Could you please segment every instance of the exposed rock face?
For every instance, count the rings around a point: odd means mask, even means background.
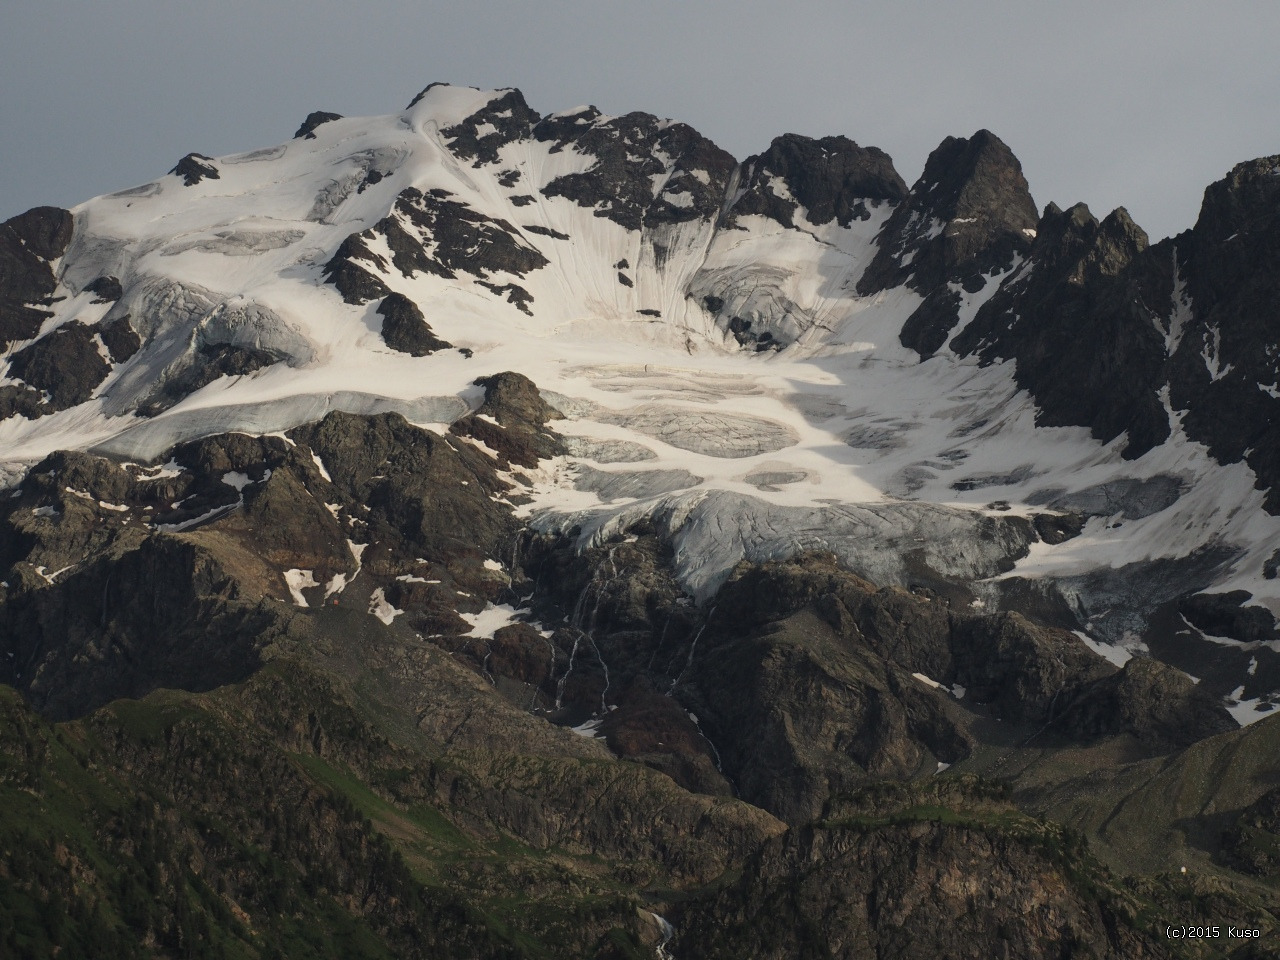
[[[184,186],[193,186],[205,179],[220,179],[220,174],[217,167],[212,158],[196,153],[190,153],[181,159],[169,173],[183,178]]]
[[[126,315],[111,321],[101,323],[98,328],[98,335],[106,347],[111,361],[118,364],[126,361],[138,352],[141,346],[141,339],[131,326],[129,317]]]
[[[978,355],[985,364],[1004,358],[1016,360],[1016,380],[1036,398],[1044,425],[1084,425],[1105,441],[1127,433],[1126,456],[1138,457],[1170,436],[1169,416],[1160,392],[1167,387],[1170,408],[1184,412],[1182,428],[1224,464],[1246,459],[1268,492],[1267,509],[1280,511],[1277,424],[1280,343],[1270,320],[1280,302],[1272,251],[1280,228],[1276,213],[1278,157],[1243,163],[1208,189],[1196,227],[1177,237],[1150,247],[1145,234],[1121,207],[1099,223],[1082,203],[1065,211],[1050,203],[1037,225],[1028,258],[949,345],[960,355]],[[904,327],[903,340],[926,355],[941,346],[950,330],[937,294]]]
[[[97,278],[85,287],[87,291],[95,293],[99,298],[97,302],[113,302],[119,300],[123,295],[123,289],[119,279],[113,276],[105,275]]]
[[[1175,239],[1179,268],[1194,319],[1180,324],[1176,316],[1170,318],[1171,400],[1175,408],[1188,410],[1183,423],[1189,435],[1205,443],[1220,462],[1235,462],[1244,458],[1268,490],[1268,510],[1280,513],[1280,372],[1280,334],[1274,320],[1280,308],[1280,271],[1275,270],[1277,247],[1280,241],[1280,155],[1239,164],[1222,180],[1207,188],[1199,217],[1193,230]]]
[[[1026,231],[1036,229],[1037,214],[1018,160],[1000,139],[983,129],[969,139],[949,137],[929,156],[923,173],[884,228],[877,253],[859,285],[860,292],[869,293],[906,283],[922,292],[929,292],[948,280],[978,284],[980,276],[1010,266],[1017,255],[1024,254],[1031,246]]]
[[[1240,813],[1226,833],[1224,843],[1226,855],[1235,863],[1248,872],[1265,877],[1273,877],[1280,874],[1280,788],[1275,788],[1266,793]]]
[[[582,173],[567,174],[552,181],[541,192],[547,197],[564,196],[631,230],[702,219],[710,220],[718,217],[727,181],[736,165],[732,157],[684,123],[664,124],[650,114],[636,113],[605,120],[593,106],[573,115],[553,115],[539,122],[531,131],[536,140],[553,143],[552,152],[570,147],[595,158],[593,165]],[[670,171],[657,154],[670,158]]]
[[[499,272],[520,276],[547,265],[548,259],[525,242],[511,223],[486,217],[465,204],[450,199],[449,191],[435,189],[425,194],[411,187],[398,196],[392,213],[370,229],[348,237],[325,266],[325,277],[338,288],[347,302],[357,304],[388,295],[390,291],[376,274],[394,268],[407,278],[421,272],[450,279],[467,272],[482,281],[492,273]],[[530,295],[516,284],[487,284],[492,292],[522,306],[532,301]],[[392,253],[392,265],[370,249],[367,242],[377,236],[384,237]]]
[[[56,287],[56,281],[50,263],[64,253],[72,238],[73,220],[69,211],[51,207],[37,207],[0,224],[0,352],[12,342],[36,337],[49,313],[45,308]]]
[[[462,159],[474,161],[475,167],[498,162],[497,149],[510,142],[529,137],[532,128],[540,119],[539,114],[531,110],[519,90],[510,90],[488,102],[483,109],[465,118],[462,122],[441,131],[443,136],[449,140],[450,150]],[[520,174],[516,171],[514,178],[509,177],[504,186],[514,186]]]
[[[391,293],[383,299],[377,310],[378,314],[383,317],[382,336],[387,345],[398,351],[415,356],[425,356],[442,349],[450,349],[452,345],[434,335],[417,305],[401,294]]]
[[[674,954],[712,958],[750,956],[768,960],[807,957],[857,958],[883,956],[914,958],[986,956],[1033,957],[1163,958],[1172,956],[1159,938],[1139,930],[1121,897],[1109,891],[1099,898],[1098,867],[1073,874],[1062,869],[1059,850],[1074,843],[1049,826],[1030,823],[1001,828],[980,815],[948,824],[906,814],[897,819],[864,818],[795,830],[766,844],[737,880],[721,892],[684,909]]]
[[[864,296],[904,284],[925,296],[925,302],[904,326],[901,341],[926,356],[938,349],[957,320],[958,296],[951,284],[972,292],[982,289],[992,273],[1008,270],[1031,246],[1030,234],[1036,225],[1036,211],[1018,161],[1006,145],[985,129],[968,139],[948,137],[928,158],[923,174],[881,231],[876,255],[857,285]]]
[[[314,111],[307,116],[294,135],[294,139],[302,138],[315,139],[314,131],[323,124],[336,120],[342,119],[342,115],[323,111]]]
[[[907,197],[907,188],[887,154],[877,148],[865,148],[844,137],[811,138],[788,133],[775,139],[765,153],[748,159],[742,164],[739,188],[743,193],[731,209],[731,215],[759,214],[770,217],[785,226],[792,226],[798,208],[803,208],[808,222],[819,225],[835,221],[846,228],[855,219],[867,219],[867,203],[899,203]],[[784,188],[780,193],[775,186],[775,177]]]
[[[1182,748],[1204,738],[1238,728],[1219,700],[1202,690],[1186,674],[1148,657],[1135,657],[1127,662],[1121,671],[1096,685],[1067,710],[1059,726],[1069,728],[1086,736],[1102,736],[1126,732],[1158,750]]]
[[[1008,358],[1016,360],[1016,381],[1035,396],[1041,412],[1038,422],[1048,425],[1085,425],[1100,440],[1109,441],[1127,431],[1126,456],[1138,457],[1169,436],[1168,418],[1157,394],[1164,370],[1165,346],[1157,324],[1172,308],[1171,250],[1149,252],[1146,236],[1121,208],[1099,223],[1082,203],[1064,212],[1051,204],[1040,220],[1030,258],[979,311],[974,320],[953,341],[952,348],[963,355],[976,354],[986,363]]]
[[[625,539],[576,558],[551,542],[535,541],[522,548],[523,567],[536,583],[535,593],[574,611],[568,628],[551,639],[561,652],[552,658],[555,704],[574,722],[599,710],[607,691],[617,704],[598,728],[615,748],[695,789],[714,789],[722,779],[740,796],[795,824],[817,817],[830,798],[874,778],[908,778],[966,758],[976,746],[972,709],[999,718],[1028,742],[1057,744],[1130,734],[1156,754],[1232,728],[1233,722],[1219,703],[1170,668],[1143,662],[1119,672],[1071,634],[1010,614],[974,614],[936,594],[876,588],[823,555],[809,555],[781,563],[743,564],[701,612],[691,606],[671,575],[671,551],[654,538],[654,529],[639,526]],[[693,726],[654,698],[659,692],[686,705]]]
[[[1248,591],[1239,590],[1220,594],[1203,593],[1182,598],[1178,604],[1178,610],[1192,624],[1207,634],[1227,637],[1242,643],[1268,642],[1280,639],[1280,635],[1275,618],[1267,608],[1257,605],[1245,605],[1253,597]]]
[[[361,568],[414,617],[431,617],[432,606],[459,589],[496,599],[504,582],[484,568],[483,559],[502,554],[515,529],[494,460],[471,444],[412,427],[397,414],[366,418],[336,413],[292,433],[292,441],[227,434],[179,446],[169,456],[176,472],[121,466],[87,454],[56,454],[34,468],[18,493],[0,508],[7,531],[0,557],[9,586],[0,600],[0,647],[9,651],[4,676],[51,716],[76,715],[118,696],[141,696],[158,685],[203,690],[241,679],[258,666],[257,652],[285,629],[291,614],[277,602],[291,597],[281,571],[307,571],[306,580],[338,591]],[[497,447],[528,452],[547,447],[536,435],[553,415],[526,379],[501,375],[491,378],[486,413],[500,419],[510,439]],[[439,590],[409,572],[434,567]],[[452,611],[451,624],[467,629]],[[357,552],[347,540],[368,545]]]
[[[13,355],[10,368],[12,374],[49,396],[48,408],[52,411],[61,410],[85,402],[110,371],[110,366],[99,353],[94,330],[79,321],[71,321]]]
[[[169,370],[163,382],[138,409],[145,416],[153,416],[170,408],[189,395],[224,376],[243,376],[280,362],[281,357],[270,351],[224,343],[205,343],[196,348],[177,369]]]
[[[387,266],[385,259],[370,250],[359,234],[352,234],[345,239],[324,267],[324,276],[339,292],[347,303],[357,305],[388,296],[391,291],[367,266],[372,266],[375,270],[385,270]]]
[[[544,401],[532,381],[520,374],[507,372],[474,381],[485,389],[485,400],[475,414],[462,418],[451,425],[451,433],[477,439],[510,463],[525,467],[535,467],[539,460],[559,455],[564,452],[561,440],[544,429],[546,423],[564,418]]]

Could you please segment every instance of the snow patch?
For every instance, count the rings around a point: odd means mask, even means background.
[[[518,615],[528,613],[527,609],[517,609],[508,604],[495,605],[491,603],[486,605],[485,609],[477,613],[459,612],[459,616],[472,626],[467,635],[475,639],[492,639],[498,630],[520,621]]]
[[[387,625],[391,625],[396,616],[400,615],[405,612],[396,608],[387,601],[382,587],[378,587],[373,592],[370,598],[369,613]]]
[[[308,604],[302,592],[305,589],[321,585],[316,581],[313,570],[293,568],[285,571],[283,575],[293,601],[298,606],[308,608]]]

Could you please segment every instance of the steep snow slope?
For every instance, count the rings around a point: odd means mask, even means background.
[[[539,118],[517,94],[432,85],[400,115],[332,120],[279,147],[217,159],[186,157],[173,175],[75,207],[71,245],[49,264],[59,284],[38,337],[10,341],[0,386],[43,390],[41,415],[0,420],[0,471],[11,478],[55,448],[93,449],[129,460],[152,460],[178,441],[221,431],[276,432],[336,410],[401,412],[412,422],[445,426],[478,404],[477,378],[508,369],[527,374],[568,418],[558,423],[569,453],[539,474],[524,512],[536,526],[603,539],[641,516],[654,516],[676,546],[678,573],[695,597],[710,597],[737,561],[828,548],[876,583],[915,586],[939,577],[971,584],[974,604],[1001,605],[1053,588],[1090,643],[1140,650],[1153,611],[1191,590],[1241,590],[1280,614],[1280,582],[1263,576],[1280,531],[1246,462],[1222,466],[1181,430],[1181,413],[1168,406],[1172,436],[1135,459],[1124,459],[1126,436],[1100,443],[1085,427],[1038,427],[1036,402],[1014,382],[1012,361],[983,364],[944,345],[925,360],[901,335],[927,298],[912,280],[862,295],[857,291],[906,188],[873,176],[880,160],[845,140],[805,143],[831,181],[816,189],[780,161],[787,143],[741,166],[686,126],[639,115],[611,119],[588,107]],[[102,356],[102,376],[65,405],[28,374],[34,344],[76,341]],[[1009,245],[963,281],[943,278],[958,335],[1005,282],[1025,282],[1025,248]],[[910,218],[895,226],[894,270],[924,263],[929,245],[968,235],[967,207],[940,220],[917,201]],[[393,347],[386,307],[395,293],[411,301],[442,346],[419,357]],[[1280,654],[1280,641],[1226,642],[1240,648],[1239,681],[1263,708],[1280,681],[1280,667],[1257,672],[1255,658]],[[1045,516],[1081,516],[1078,537],[1042,536]],[[140,342],[133,353],[107,343],[123,321]],[[835,198],[820,215],[803,200]]]

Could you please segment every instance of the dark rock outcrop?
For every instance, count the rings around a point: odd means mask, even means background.
[[[1167,751],[1184,747],[1207,737],[1237,729],[1237,725],[1218,698],[1207,693],[1182,672],[1149,657],[1136,657],[1127,661],[1121,671],[1095,685],[1063,712],[1057,726],[1083,737],[1097,737],[1126,732],[1156,750]]]
[[[107,349],[112,363],[123,363],[137,353],[141,346],[141,339],[131,325],[129,316],[125,315],[99,325],[97,333]]]
[[[1087,425],[1097,439],[1107,442],[1127,432],[1126,457],[1137,457],[1169,437],[1169,421],[1158,395],[1164,372],[1165,345],[1157,323],[1172,310],[1172,251],[1149,251],[1146,236],[1120,208],[1099,223],[1082,203],[1064,212],[1050,204],[1039,223],[1030,258],[982,307],[972,322],[952,341],[951,348],[962,355],[978,355],[985,364],[1008,358],[1016,361],[1015,380],[1037,399],[1039,425]]]
[[[989,131],[981,130],[968,139],[949,137],[930,155],[920,178],[886,224],[878,240],[878,250],[857,288],[864,296],[904,284],[927,295],[950,280],[978,290],[984,284],[983,275],[1009,267],[1016,256],[1024,254],[1031,248],[1028,233],[1036,227],[1037,215],[1020,165],[1008,147]]]
[[[353,234],[345,238],[323,269],[323,277],[336,288],[347,304],[359,305],[388,296],[391,291],[374,271],[387,269],[386,260],[370,250],[360,234]]]
[[[1267,510],[1280,513],[1280,354],[1280,334],[1274,321],[1280,307],[1280,217],[1280,155],[1239,164],[1224,179],[1207,187],[1196,227],[1173,240],[1192,315],[1173,346],[1170,364],[1170,399],[1175,409],[1188,411],[1182,423],[1189,436],[1204,443],[1221,463],[1245,460],[1268,490]]]
[[[447,190],[437,189],[424,193],[412,187],[398,195],[391,214],[366,231],[348,236],[324,267],[324,278],[336,287],[348,303],[360,304],[387,296],[390,291],[377,274],[393,267],[407,278],[422,273],[452,279],[465,272],[482,281],[497,271],[520,276],[547,265],[548,259],[527,243],[515,226],[504,220],[490,218],[454,199]],[[514,285],[499,285],[513,303],[527,313],[532,296]],[[367,241],[382,235],[392,252],[391,264],[370,249]]]
[[[450,150],[461,159],[474,161],[475,167],[498,162],[497,151],[505,144],[528,137],[532,128],[540,119],[539,114],[530,109],[519,90],[511,89],[490,101],[480,110],[455,125],[442,130],[440,134],[448,140]],[[507,178],[511,181],[503,185],[514,186],[515,179]]]
[[[62,410],[88,400],[95,389],[110,373],[110,365],[100,354],[94,330],[77,320],[72,320],[13,355],[10,362],[10,372],[31,386],[48,394],[49,411]]]
[[[959,298],[955,286],[973,293],[982,289],[993,272],[1006,270],[1029,251],[1037,216],[1021,167],[1009,148],[989,131],[981,130],[968,139],[949,137],[928,157],[923,174],[884,226],[877,240],[878,250],[858,284],[859,293],[866,296],[904,284],[922,294],[926,300],[905,324],[900,339],[925,358],[941,347],[958,319]]]
[[[295,140],[299,138],[316,139],[314,131],[323,124],[333,121],[343,119],[342,115],[323,111],[314,111],[307,116],[293,136]]]
[[[476,384],[485,388],[485,399],[475,413],[454,422],[449,429],[451,433],[480,441],[511,464],[532,468],[541,460],[563,454],[563,446],[558,437],[544,429],[547,423],[564,417],[543,400],[535,384],[523,375],[512,372],[505,372],[475,380]]]
[[[196,348],[184,365],[155,389],[138,408],[143,416],[153,416],[170,408],[191,394],[224,376],[243,376],[280,362],[282,357],[273,352],[226,343],[205,344]]]
[[[183,178],[184,186],[193,186],[205,179],[220,179],[220,173],[212,158],[196,153],[190,153],[181,159],[169,173]]]
[[[453,348],[451,344],[435,336],[417,305],[406,297],[397,293],[391,293],[384,298],[377,308],[377,313],[383,318],[382,337],[392,349],[418,357],[425,356],[440,350]]]
[[[1245,606],[1252,596],[1248,591],[1238,590],[1219,594],[1203,593],[1186,596],[1178,600],[1178,611],[1195,627],[1207,634],[1227,637],[1242,643],[1268,642],[1280,639],[1280,635],[1274,615],[1265,607],[1258,605]]]
[[[37,337],[43,323],[51,314],[46,308],[56,288],[56,281],[50,263],[64,253],[72,237],[73,219],[69,211],[53,207],[38,207],[0,223],[0,352],[12,342]]]
[[[561,175],[541,190],[548,197],[563,196],[631,230],[699,219],[712,220],[718,217],[726,184],[736,164],[731,156],[687,125],[679,123],[664,124],[652,115],[637,112],[606,120],[593,106],[576,115],[559,115],[545,118],[533,127],[532,134],[539,141],[551,143],[553,152],[570,147],[596,160],[585,172]],[[654,177],[666,177],[657,188]],[[670,158],[671,168],[658,154]]]
[[[96,295],[95,303],[117,302],[123,295],[123,289],[120,280],[113,276],[105,275],[97,278],[86,286],[85,290]]]
[[[853,220],[868,218],[867,203],[899,203],[908,196],[907,186],[895,169],[889,156],[875,147],[865,148],[842,136],[815,139],[795,134],[787,134],[774,139],[767,151],[742,163],[740,184],[741,196],[731,208],[730,216],[752,214],[768,216],[787,227],[793,225],[797,205],[804,208],[809,222],[818,225],[834,221],[847,228]],[[770,185],[775,177],[781,180],[791,199],[781,196]]]
[[[35,419],[44,414],[43,396],[41,392],[22,385],[2,385],[0,389],[0,422],[14,415],[22,416],[28,419]]]

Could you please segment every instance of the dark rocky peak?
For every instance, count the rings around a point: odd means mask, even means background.
[[[1062,281],[1082,286],[1096,277],[1115,277],[1150,246],[1147,235],[1131,218],[1123,207],[1117,208],[1100,223],[1082,202],[1064,211],[1050,202],[1037,226],[1031,257],[1041,268],[1059,272]]]
[[[1192,313],[1172,358],[1171,399],[1175,407],[1188,411],[1183,424],[1191,436],[1205,443],[1216,458],[1227,463],[1245,458],[1263,486],[1269,487],[1267,509],[1280,513],[1280,397],[1275,396],[1280,377],[1280,254],[1280,158],[1273,155],[1237,165],[1226,177],[1206,189],[1199,218],[1193,229],[1174,239]]]
[[[1015,380],[1035,397],[1039,410],[1037,422],[1046,426],[1087,425],[1096,439],[1108,442],[1127,432],[1126,457],[1137,457],[1168,438],[1170,427],[1159,393],[1165,377],[1166,346],[1161,331],[1173,308],[1173,255],[1168,243],[1149,248],[1146,235],[1121,207],[1099,223],[1083,203],[1064,211],[1050,203],[1039,221],[1029,260],[980,308],[972,322],[951,341],[951,349],[962,355],[978,355],[984,364],[1011,359],[1016,361]]]
[[[449,140],[449,147],[454,154],[463,160],[473,160],[476,167],[498,161],[497,151],[507,143],[528,138],[534,125],[541,117],[530,108],[519,90],[510,89],[456,125],[444,129],[441,134]]]
[[[542,397],[535,383],[522,374],[508,371],[477,379],[475,383],[485,389],[484,401],[476,413],[491,416],[501,425],[540,428],[549,422],[563,419],[563,415],[548,404]]]
[[[797,205],[804,208],[810,223],[824,224],[834,220],[846,228],[855,219],[868,219],[867,201],[899,203],[907,197],[907,187],[887,154],[875,147],[865,148],[842,136],[815,139],[795,134],[786,134],[774,139],[767,151],[744,162],[741,167],[740,198],[734,203],[732,214],[758,214],[770,217],[787,226],[792,226]],[[789,196],[780,195],[773,186],[775,180],[780,180]]]
[[[1233,299],[1241,293],[1241,284],[1252,291],[1248,298],[1253,302],[1256,296],[1273,295],[1280,280],[1276,267],[1280,241],[1280,156],[1262,158],[1237,165],[1225,178],[1212,184],[1206,189],[1198,219],[1192,231],[1177,238],[1180,259],[1183,263],[1190,294],[1195,302],[1206,307]]]
[[[0,223],[0,351],[6,349],[11,341],[30,339],[37,335],[50,312],[40,308],[49,304],[57,283],[50,261],[62,256],[71,240],[74,221],[69,211],[54,207],[38,207]]]
[[[190,153],[181,159],[169,173],[183,178],[185,186],[193,186],[205,179],[220,179],[220,174],[212,158],[195,153]]]
[[[314,132],[320,125],[343,118],[341,114],[322,111],[312,111],[305,119],[293,136],[295,138],[316,139]]]
[[[536,140],[552,143],[552,152],[569,148],[597,159],[587,171],[560,176],[542,189],[545,197],[564,196],[629,229],[717,217],[736,160],[688,125],[666,121],[645,113],[632,113],[619,117],[603,117],[593,107],[573,115],[552,115],[532,129]]]
[[[879,249],[858,287],[863,296],[906,283],[925,294],[951,279],[979,289],[982,275],[1010,267],[1016,255],[1026,255],[1038,217],[1019,163],[1008,147],[991,132],[982,130],[967,139],[948,137],[928,158],[925,169],[908,196],[887,223],[879,239]]]
[[[62,256],[71,240],[73,228],[73,217],[69,211],[51,206],[44,206],[31,209],[0,224],[0,236],[5,242],[15,238],[25,249],[38,258],[48,261]],[[0,273],[0,282],[7,286],[8,278],[4,273]]]
[[[1241,235],[1272,229],[1280,212],[1280,155],[1260,158],[1235,165],[1226,177],[1206,188],[1194,232],[1197,242],[1223,242]]]

